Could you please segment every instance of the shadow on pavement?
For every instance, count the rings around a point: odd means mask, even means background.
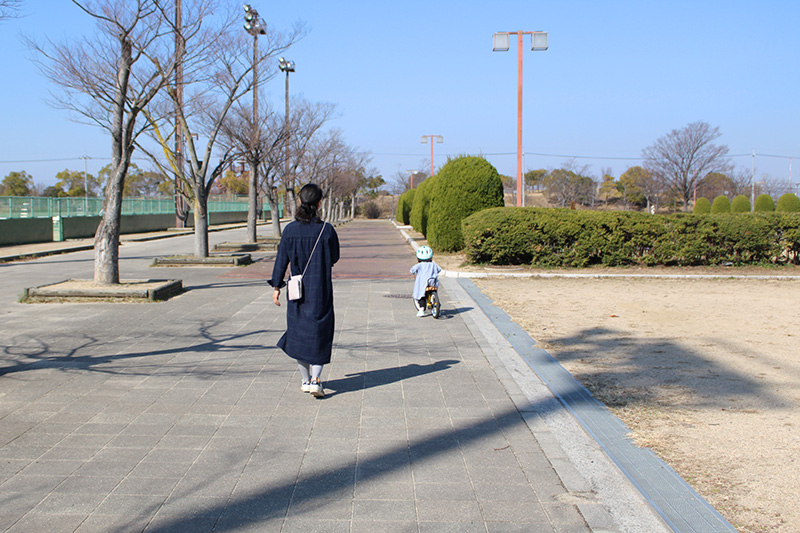
[[[448,369],[453,365],[460,362],[456,360],[442,360],[427,365],[411,364],[401,367],[397,367],[347,374],[345,379],[336,379],[325,382],[325,388],[334,391],[327,396],[357,391],[388,384],[423,375]]]
[[[14,337],[0,342],[0,376],[38,369],[51,368],[63,371],[72,371],[76,370],[112,374],[123,371],[129,375],[152,375],[153,369],[145,363],[135,371],[128,365],[114,365],[132,359],[145,359],[153,356],[198,353],[224,353],[229,352],[240,353],[247,351],[276,349],[277,346],[257,345],[247,341],[247,337],[257,337],[266,331],[261,330],[238,334],[215,336],[210,331],[216,324],[201,326],[196,336],[187,337],[185,344],[169,348],[118,353],[106,355],[79,355],[90,348],[94,351],[102,351],[102,347],[109,346],[108,352],[115,347],[88,335],[77,336],[77,345],[63,349],[70,339],[64,338],[58,347],[52,347],[39,339],[28,336]],[[196,372],[196,361],[184,363],[176,363],[168,373],[172,375],[190,374],[200,378],[216,376],[216,373]],[[156,365],[162,374],[169,365],[160,360]],[[205,339],[200,342],[195,342],[199,338]]]
[[[338,466],[324,466],[316,469],[311,465],[304,465],[299,477],[295,474],[284,475],[284,479],[274,482],[264,481],[265,487],[234,496],[229,501],[187,509],[184,515],[157,515],[147,528],[147,532],[168,533],[193,530],[236,531],[266,526],[265,521],[289,518],[302,519],[304,514],[311,514],[334,501],[352,499],[353,484],[379,480],[441,455],[456,452],[470,446],[480,446],[481,453],[492,454],[512,453],[508,447],[500,449],[487,439],[526,423],[515,407],[498,412],[495,416],[478,419],[463,419],[469,422],[455,429],[433,430],[427,436],[408,443],[397,444],[392,448],[359,461],[346,461]],[[531,406],[538,410],[551,410],[557,402],[549,402]],[[220,464],[220,474],[226,473],[227,465]],[[257,450],[256,453],[268,453],[270,450]],[[242,475],[249,475],[246,468]]]

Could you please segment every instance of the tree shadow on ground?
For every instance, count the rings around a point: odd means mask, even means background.
[[[669,339],[661,338],[634,338],[628,333],[610,328],[599,327],[585,329],[574,335],[548,340],[554,347],[552,355],[560,362],[578,361],[583,365],[573,375],[588,387],[592,393],[609,405],[623,407],[628,405],[673,400],[681,407],[699,408],[703,407],[730,408],[737,402],[753,400],[762,406],[773,408],[786,408],[791,406],[764,386],[755,376],[742,373],[718,363]]]
[[[157,368],[159,373],[170,375],[190,375],[201,378],[213,378],[224,372],[229,374],[238,372],[223,364],[218,371],[209,370],[197,371],[197,360],[182,362],[154,361],[153,366],[147,366],[146,359],[173,355],[242,353],[248,351],[260,351],[274,349],[278,347],[254,344],[249,339],[267,332],[262,330],[233,334],[218,335],[211,332],[218,323],[203,323],[198,328],[196,334],[185,336],[185,344],[159,349],[110,352],[120,347],[112,343],[102,341],[93,336],[84,334],[61,338],[57,346],[52,346],[45,341],[29,335],[22,335],[0,341],[0,377],[21,372],[46,368],[57,369],[61,371],[83,371],[112,374],[124,373],[128,375],[151,375]],[[131,360],[145,360],[134,367],[127,363]],[[82,355],[91,350],[94,355]],[[107,352],[107,355],[95,355],[99,353]],[[173,342],[175,338],[170,338],[169,343]]]

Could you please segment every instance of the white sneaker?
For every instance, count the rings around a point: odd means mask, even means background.
[[[302,392],[306,393],[310,393],[311,391],[311,385],[310,381],[303,381],[301,385],[301,388]]]
[[[425,311],[424,309],[420,309],[417,313],[416,317],[424,317],[425,315]]]
[[[324,390],[319,379],[313,377],[309,385],[309,392],[315,397],[319,398],[324,397]]]

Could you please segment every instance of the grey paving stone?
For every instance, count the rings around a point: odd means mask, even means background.
[[[483,522],[480,506],[475,500],[419,500],[417,503],[418,516],[420,521],[455,522],[462,523]]]
[[[358,499],[353,502],[353,521],[373,521],[379,523],[386,521],[398,521],[407,522],[416,520],[416,509],[414,501],[406,500],[360,500]],[[382,529],[381,525],[377,527]]]
[[[241,270],[182,269],[187,293],[156,306],[93,305],[49,306],[24,306],[10,301],[9,322],[0,323],[0,339],[12,327],[52,346],[52,359],[27,369],[21,381],[0,376],[0,483],[0,492],[15,497],[1,507],[5,528],[35,508],[45,521],[68,509],[83,520],[78,531],[212,531],[372,531],[427,531],[548,530],[516,504],[544,502],[559,527],[572,528],[581,516],[577,506],[557,499],[566,492],[547,457],[566,459],[554,441],[542,446],[517,409],[526,409],[520,390],[494,351],[495,347],[475,329],[469,313],[478,312],[472,303],[452,302],[447,279],[441,293],[446,309],[460,309],[440,320],[416,320],[410,299],[386,298],[387,294],[407,294],[414,280],[335,280],[337,329],[333,360],[322,376],[329,396],[318,401],[300,392],[297,365],[274,346],[285,324],[284,309],[273,307],[263,280],[241,277]],[[123,246],[125,271],[142,276],[152,275],[145,257],[193,243],[176,239],[171,242]],[[91,272],[91,254],[67,268],[75,278]],[[27,494],[21,473],[42,483]],[[61,360],[71,351],[86,359],[77,364]],[[399,257],[414,256],[399,238]],[[65,267],[42,260],[42,271]],[[23,277],[22,269],[15,265],[3,271]],[[390,240],[400,237],[390,226]],[[71,503],[86,494],[88,501]]]
[[[70,533],[74,531],[84,522],[87,517],[80,514],[60,514],[46,515],[30,514],[23,517],[7,530],[10,533],[24,533],[39,532],[58,533],[62,532],[66,533]]]
[[[471,485],[468,483],[453,481],[446,478],[433,482],[427,482],[417,481],[414,485],[415,496],[417,500],[425,500],[436,501],[449,500],[472,501],[476,500],[476,495]]]

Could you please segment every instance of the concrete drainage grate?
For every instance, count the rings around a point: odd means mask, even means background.
[[[411,296],[408,294],[384,294],[383,297],[388,298],[409,298],[410,300]]]

